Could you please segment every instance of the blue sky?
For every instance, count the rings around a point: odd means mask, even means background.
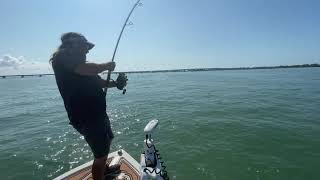
[[[116,58],[118,71],[186,68],[203,67],[229,67],[278,65],[312,63],[320,63],[320,20],[320,1],[313,0],[216,0],[143,0],[143,6],[136,9],[131,19],[134,25],[127,27],[120,44]],[[7,55],[0,60],[12,60],[15,67],[11,68],[9,63],[2,63],[2,74],[9,70],[24,72],[39,66],[41,70],[48,71],[45,67],[52,53],[59,44],[60,35],[65,32],[72,31],[83,33],[91,41],[97,45],[88,55],[88,60],[96,62],[104,62],[111,58],[116,41],[123,22],[135,1],[131,0],[57,0],[53,1],[37,0],[1,0],[0,5],[1,26],[0,31],[0,55]]]

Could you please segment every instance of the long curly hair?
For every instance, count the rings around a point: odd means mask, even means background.
[[[74,47],[72,41],[70,41],[70,39],[82,37],[85,37],[82,34],[74,32],[70,32],[62,34],[61,38],[61,45],[59,45],[57,49],[52,55],[49,61],[50,63],[54,62],[55,59],[57,55],[63,52],[72,52],[74,51]]]

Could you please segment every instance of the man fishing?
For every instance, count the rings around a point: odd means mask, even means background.
[[[127,83],[127,77],[123,74],[119,74],[117,81],[111,80],[108,82],[102,79],[98,74],[106,70],[113,71],[116,65],[114,62],[102,63],[103,64],[90,63],[86,61],[86,55],[94,46],[94,44],[90,42],[82,35],[78,33],[70,32],[62,35],[61,38],[62,43],[58,48],[58,49],[52,56],[50,60],[53,68],[58,88],[63,99],[70,123],[79,133],[83,135],[86,141],[90,147],[94,156],[94,159],[92,167],[92,175],[94,180],[101,180],[106,175],[119,172],[121,167],[117,166],[107,167],[105,166],[110,147],[111,141],[114,137],[110,126],[110,122],[106,112],[106,102],[104,88],[109,88],[116,87],[120,90],[123,90]]]

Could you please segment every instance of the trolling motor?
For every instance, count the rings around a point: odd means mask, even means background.
[[[160,154],[159,154],[157,149],[155,148],[154,141],[151,137],[152,134],[158,124],[158,120],[152,120],[145,126],[144,131],[146,137],[144,141],[144,151],[141,155],[140,166],[141,164],[141,180],[151,180],[149,179],[156,180],[169,180],[166,169],[166,166],[162,165],[165,163],[161,160]]]

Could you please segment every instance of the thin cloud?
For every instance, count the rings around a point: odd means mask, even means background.
[[[37,74],[52,73],[52,68],[51,68],[49,63],[47,62],[34,61],[26,60],[23,56],[17,57],[15,57],[9,54],[7,54],[0,58],[0,75],[7,75],[26,74]]]

